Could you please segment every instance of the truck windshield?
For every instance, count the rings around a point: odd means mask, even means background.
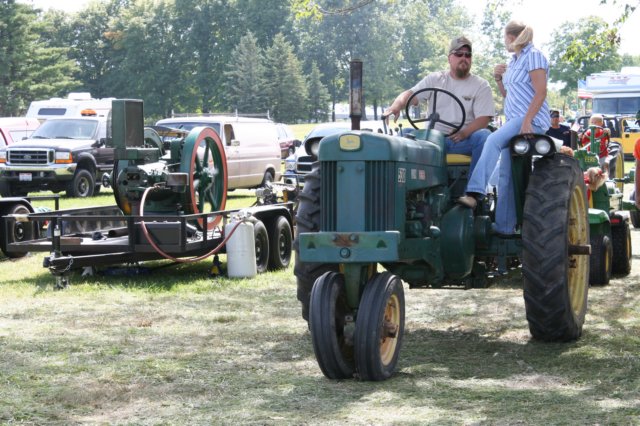
[[[635,115],[640,109],[640,97],[621,97],[617,98],[593,98],[593,111],[602,114],[611,115],[630,114]]]
[[[94,139],[97,132],[98,124],[98,120],[85,120],[69,119],[67,120],[49,120],[44,122],[34,132],[31,137],[37,139]]]

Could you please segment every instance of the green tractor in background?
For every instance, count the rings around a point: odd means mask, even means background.
[[[464,122],[464,114],[460,124],[443,122],[437,113],[436,95],[456,97],[449,92],[439,89],[424,89],[434,93],[429,118],[409,121],[416,130],[410,137],[360,131],[351,131],[326,137],[320,142],[317,163],[306,177],[297,214],[296,259],[295,271],[302,316],[308,320],[316,359],[325,376],[332,379],[357,377],[363,380],[384,380],[391,376],[397,364],[405,326],[405,305],[403,281],[411,288],[442,287],[482,288],[488,286],[487,274],[498,259],[512,258],[521,260],[526,315],[532,337],[545,341],[567,341],[577,339],[581,334],[586,313],[589,282],[589,220],[586,188],[579,163],[574,157],[560,153],[553,139],[545,135],[520,135],[510,141],[519,231],[513,238],[504,238],[492,231],[494,200],[490,197],[473,211],[454,202],[464,193],[469,173],[469,157],[445,154],[445,135],[432,127],[438,120],[458,131]],[[429,121],[427,129],[418,129],[416,123]]]
[[[611,178],[599,181],[595,172],[600,170],[599,158],[600,146],[607,134],[602,127],[591,125],[589,146],[592,148],[588,151],[586,146],[574,151],[574,156],[579,162],[581,168],[585,173],[585,179],[597,182],[589,182],[589,217],[591,250],[590,261],[590,285],[608,285],[612,274],[626,276],[631,272],[632,247],[631,243],[629,203],[623,201],[623,184],[629,181],[629,177],[625,177],[622,149],[618,142],[613,141],[609,143],[618,155],[610,166]]]

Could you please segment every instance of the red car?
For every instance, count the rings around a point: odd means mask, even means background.
[[[21,140],[27,138],[32,134],[34,130],[38,128],[40,124],[39,120],[35,118],[17,117],[5,117],[0,119],[0,149],[10,144]]]
[[[278,137],[280,145],[282,159],[286,159],[288,156],[293,154],[296,148],[301,145],[301,141],[295,138],[294,134],[290,127],[285,124],[280,123],[276,123],[278,133]]]

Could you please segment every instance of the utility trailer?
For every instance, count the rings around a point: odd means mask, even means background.
[[[116,204],[112,206],[65,210],[50,214],[9,215],[5,219],[6,226],[27,221],[50,221],[45,237],[7,243],[9,252],[45,251],[50,253],[43,263],[57,279],[57,287],[68,284],[68,271],[78,267],[127,263],[164,258],[178,262],[185,262],[184,257],[190,257],[199,260],[224,250],[224,244],[241,222],[252,222],[257,273],[287,267],[291,259],[293,219],[293,203],[275,204],[273,192],[263,191],[255,206],[241,210],[226,210],[228,171],[224,147],[218,134],[210,127],[197,127],[188,132],[173,129],[145,128],[143,124],[143,103],[139,100],[113,100],[106,145],[114,150],[114,164],[111,174],[102,175],[102,185],[113,189]],[[234,215],[236,225],[227,232],[227,225]],[[251,234],[243,232],[249,240]]]
[[[181,262],[188,258],[199,260],[215,254],[226,253],[225,243],[230,235],[224,231],[234,218],[237,223],[248,221],[253,223],[255,240],[256,264],[258,272],[285,268],[290,264],[292,245],[293,203],[283,203],[275,205],[266,205],[247,208],[169,217],[165,215],[123,215],[118,205],[61,210],[54,212],[32,213],[25,215],[11,215],[4,218],[5,228],[11,228],[17,223],[33,222],[41,223],[45,221],[49,223],[46,235],[33,239],[20,241],[4,241],[9,252],[16,257],[29,252],[46,252],[43,263],[56,278],[56,288],[62,288],[69,284],[69,275],[74,270],[90,267],[100,267],[119,264],[132,264],[145,261],[166,259]],[[201,230],[192,224],[201,221],[209,221],[215,218],[221,218],[222,226],[206,230]]]

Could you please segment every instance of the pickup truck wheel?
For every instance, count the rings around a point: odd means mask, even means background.
[[[95,184],[95,180],[92,174],[88,170],[84,169],[78,169],[75,174],[72,180],[68,185],[66,193],[70,197],[78,197],[83,198],[92,196],[94,192]]]
[[[24,257],[27,253],[9,253],[7,250],[7,244],[15,242],[26,241],[31,240],[34,235],[34,222],[22,222],[14,221],[8,230],[8,234],[5,238],[0,236],[0,249],[8,258],[17,258]],[[14,214],[29,214],[30,212],[27,207],[21,204],[17,204],[2,212],[2,216]],[[0,221],[1,232],[4,232],[6,225],[6,219],[2,218]]]
[[[9,183],[4,181],[0,181],[0,195],[3,197],[12,197],[19,196],[17,197],[27,196],[28,192],[26,191],[22,191],[18,190],[13,186]]]
[[[298,197],[299,203],[296,218],[296,237],[294,241],[294,248],[296,252],[294,267],[294,271],[297,281],[297,297],[302,305],[302,316],[305,320],[309,321],[309,312],[310,296],[315,280],[326,272],[338,272],[339,268],[339,264],[330,264],[303,262],[299,260],[299,244],[298,235],[307,232],[318,232],[320,228],[320,187],[321,183],[320,178],[320,169],[318,165],[315,165],[313,170],[305,176],[305,183],[302,191]]]
[[[581,335],[587,307],[587,297],[589,285],[589,256],[585,249],[589,242],[588,206],[583,175],[576,160],[563,154],[557,154],[552,157],[538,160],[529,181],[524,206],[522,232],[523,255],[524,299],[529,329],[534,338],[546,341],[565,341],[577,339]]]

